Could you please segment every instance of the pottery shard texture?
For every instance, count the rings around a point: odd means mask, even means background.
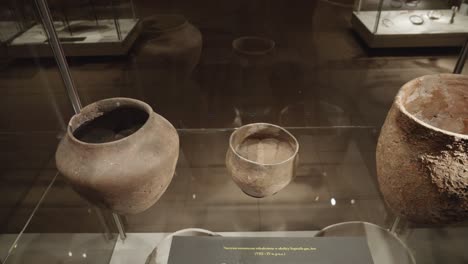
[[[431,155],[421,155],[420,159],[431,176],[432,183],[436,185],[439,190],[439,192],[447,194],[450,198],[459,201],[468,200],[468,155],[466,146],[458,142],[454,145],[448,145],[447,147],[450,151],[445,150],[440,152],[439,156]],[[461,204],[463,210],[468,210],[468,204]]]
[[[426,224],[447,224],[468,220],[468,138],[465,132],[464,122],[458,122],[467,118],[467,107],[466,92],[460,90],[461,85],[467,89],[468,77],[459,75],[442,74],[426,76],[413,80],[401,88],[382,128],[378,143],[376,156],[379,187],[389,207],[396,213],[405,217],[412,222]],[[436,96],[441,94],[445,96]]]
[[[394,108],[390,112],[385,125],[382,129],[377,148],[377,170],[380,189],[389,207],[396,213],[404,216],[414,223],[433,224],[443,224],[465,220],[468,216],[468,203],[467,194],[468,190],[467,159],[467,142],[458,140],[444,134],[435,132],[420,126]]]

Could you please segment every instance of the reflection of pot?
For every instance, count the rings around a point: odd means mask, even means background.
[[[230,143],[226,158],[226,166],[236,184],[248,195],[259,198],[272,195],[284,188],[293,180],[297,166],[299,145],[294,136],[284,129],[275,125],[263,123],[257,123],[244,126],[233,132],[230,138]]]
[[[138,80],[142,89],[147,90],[157,90],[161,93],[173,93],[185,85],[186,81],[199,61],[202,47],[202,37],[200,31],[186,20],[182,15],[156,15],[144,19],[141,24],[142,28],[142,42],[136,52],[136,64],[138,68],[137,72]]]
[[[466,106],[468,95],[468,77],[460,75],[443,74],[439,75],[429,75],[418,78],[404,85],[399,92],[389,113],[382,129],[377,148],[377,169],[380,188],[388,205],[396,212],[406,217],[412,222],[442,224],[465,220],[468,216],[468,124],[466,120],[468,113]]]
[[[179,71],[186,76],[190,74],[199,62],[202,46],[202,37],[200,31],[186,20],[186,18],[180,15],[156,15],[144,19],[142,22],[142,36],[145,41],[138,54],[138,60],[149,64],[149,66],[169,68],[171,70],[175,70]]]
[[[113,98],[99,101],[89,105],[71,119],[66,135],[59,145],[56,154],[57,169],[67,178],[77,192],[94,204],[111,210],[121,214],[136,213],[144,211],[155,203],[165,191],[172,179],[179,152],[179,139],[176,131],[172,125],[161,116],[153,112],[150,106],[143,102],[137,100],[125,98]]]
[[[236,98],[234,103],[241,113],[243,121],[264,121],[272,119],[272,113],[271,105],[273,101],[272,91],[270,85],[270,81],[272,74],[272,68],[275,56],[275,42],[269,39],[257,37],[251,37],[249,36],[236,39],[232,42],[234,58],[233,59],[233,68],[231,80],[233,84],[234,94]]]

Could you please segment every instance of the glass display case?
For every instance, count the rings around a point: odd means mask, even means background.
[[[295,263],[289,256],[317,250],[316,241],[336,241],[328,245],[337,257],[362,243],[358,253],[367,256],[368,263],[467,263],[468,222],[465,207],[456,205],[467,196],[454,194],[447,210],[430,214],[414,210],[432,221],[455,217],[458,221],[436,224],[411,221],[414,216],[402,209],[416,205],[426,210],[438,193],[418,200],[427,191],[419,180],[397,186],[397,190],[384,188],[377,162],[397,160],[390,171],[410,167],[401,150],[444,147],[442,156],[425,153],[413,161],[444,165],[444,158],[454,156],[450,161],[462,180],[468,177],[464,168],[466,132],[458,130],[466,125],[466,85],[468,44],[466,32],[455,34],[458,42],[444,33],[387,36],[382,32],[384,17],[396,25],[407,14],[421,16],[424,21],[421,26],[434,25],[449,17],[452,5],[459,7],[452,25],[460,25],[465,3],[441,1],[406,1],[300,0],[250,1],[181,0],[177,1],[25,0],[23,4],[15,0],[0,8],[4,23],[0,78],[0,226],[0,262],[4,264],[25,263],[169,263],[173,242],[183,236],[237,244],[221,249],[239,262],[248,263],[243,257],[251,251],[256,261]],[[420,76],[451,76],[453,71],[460,80],[452,103],[424,101],[445,98],[447,91],[420,100],[419,94],[434,92],[433,85],[426,91],[405,96],[408,111],[402,111],[394,99],[412,79],[429,85]],[[411,117],[401,131],[413,133],[386,142],[414,141],[378,155],[380,134],[392,131],[385,124],[388,112]],[[465,46],[461,51],[458,47],[411,49],[431,36],[439,46]],[[365,40],[364,29],[373,32],[369,46],[390,49],[368,49],[350,29],[356,29]],[[446,185],[435,177],[441,189],[464,192],[463,181]],[[195,252],[209,258],[219,247],[200,247]],[[442,126],[453,130],[439,137],[438,117],[443,119]],[[32,29],[42,33],[40,41],[27,32]],[[438,177],[449,169],[442,166],[433,170]],[[341,246],[349,236],[359,242]],[[394,197],[408,199],[396,207]],[[435,120],[420,121],[428,112]],[[435,110],[417,110],[429,106],[441,107]],[[247,246],[259,237],[262,244]],[[410,188],[424,191],[407,194]],[[18,47],[13,47],[18,39],[24,42]],[[417,134],[435,126],[428,134]],[[409,177],[409,173],[392,173]]]
[[[370,47],[381,48],[404,47],[429,47],[462,46],[468,35],[468,18],[467,11],[468,3],[464,1],[418,0],[356,0],[352,18],[353,28]]]
[[[132,1],[107,1],[93,0],[77,1],[59,0],[57,1],[49,1],[48,3],[56,31],[65,51],[70,56],[105,56],[126,54],[131,47],[138,35],[138,19],[135,13],[135,9]],[[48,37],[42,26],[38,23],[26,26],[22,22],[21,33],[16,35],[9,43],[9,50],[12,56],[21,57],[27,55],[24,50],[33,46],[37,49],[39,56],[52,56],[47,47]],[[37,15],[35,12],[30,10],[30,6],[34,5],[34,1],[23,1],[26,5],[20,5],[15,1],[9,1],[15,4],[20,14],[29,13],[33,15]]]

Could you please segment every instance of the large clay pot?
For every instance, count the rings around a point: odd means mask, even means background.
[[[95,102],[83,108],[81,112],[71,118],[66,135],[59,145],[56,154],[56,162],[57,168],[77,192],[92,203],[120,214],[133,214],[141,212],[153,205],[162,195],[170,183],[174,173],[179,151],[179,139],[175,128],[165,119],[154,112],[150,106],[143,102],[127,98],[112,98]]]
[[[465,220],[468,216],[468,88],[468,76],[445,74],[424,76],[413,80],[404,85],[397,95],[380,134],[377,149],[377,169],[379,185],[386,201],[392,210],[413,222],[433,224],[445,224]]]
[[[228,150],[226,156],[226,166],[236,184],[241,188],[243,192],[253,197],[259,198],[275,194],[286,186],[294,179],[298,160],[299,144],[294,136],[286,130],[278,126],[265,123],[254,123],[242,127],[233,132],[230,138]]]

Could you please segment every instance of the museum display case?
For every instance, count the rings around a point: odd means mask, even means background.
[[[49,6],[56,31],[65,51],[70,56],[87,56],[120,55],[127,53],[138,35],[138,19],[135,13],[135,8],[131,0],[127,1],[115,0],[110,1],[96,0],[83,0],[78,1],[64,0],[58,0],[56,1],[47,1]],[[48,37],[41,24],[37,23],[25,26],[23,20],[21,23],[21,32],[14,37],[9,43],[9,50],[12,56],[22,57],[28,54],[23,51],[32,46],[38,49],[38,56],[51,56],[53,55],[47,47]],[[31,6],[34,7],[34,1],[20,1],[26,3],[23,5],[17,1],[7,1],[15,4],[15,12],[22,14],[28,14],[37,15],[34,10],[31,10]]]
[[[468,235],[466,116],[468,36],[465,32],[440,32],[441,23],[455,14],[452,25],[461,25],[466,7],[466,1],[387,1],[322,0],[228,1],[64,0],[6,1],[2,13],[2,67],[0,71],[0,108],[0,263],[131,263],[172,264],[210,260],[221,263],[308,263],[312,260],[365,263],[466,263]],[[422,17],[423,25],[413,17],[414,27],[433,26],[396,34],[382,31],[384,18],[394,25],[409,29],[400,19],[408,15]],[[41,41],[29,34],[32,29],[42,32]],[[20,38],[23,50],[11,46]],[[366,46],[389,48],[375,50]]]
[[[468,35],[468,20],[467,9],[468,3],[464,1],[417,0],[356,0],[352,20],[353,29],[357,32],[370,47],[381,48],[404,47],[429,47],[462,46]]]

